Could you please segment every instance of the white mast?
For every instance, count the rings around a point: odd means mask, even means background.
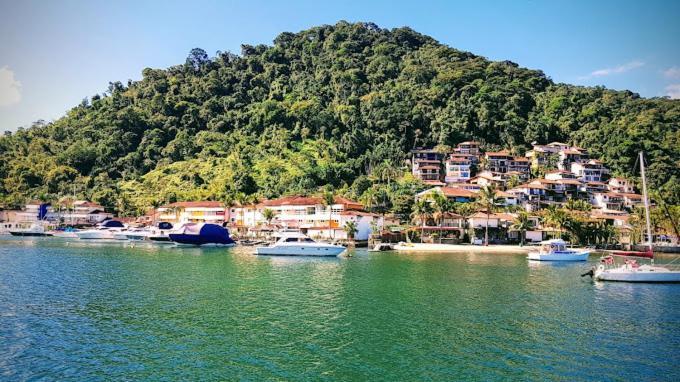
[[[641,170],[642,181],[643,189],[643,198],[645,210],[646,226],[647,234],[647,238],[650,251],[654,250],[653,249],[652,244],[652,237],[650,219],[649,203],[648,198],[646,181],[644,159],[642,150],[639,154]]]

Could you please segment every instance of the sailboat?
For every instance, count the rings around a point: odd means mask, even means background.
[[[646,181],[643,152],[639,152],[643,191],[647,237],[647,250],[642,252],[632,251],[614,251],[613,255],[618,256],[651,258],[651,264],[640,264],[634,259],[627,259],[623,265],[616,266],[612,255],[603,257],[597,268],[591,273],[596,280],[601,281],[640,282],[660,282],[664,283],[671,282],[680,282],[680,271],[674,270],[664,267],[654,266],[649,206]]]

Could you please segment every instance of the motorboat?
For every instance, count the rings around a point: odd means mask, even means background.
[[[76,232],[77,237],[82,240],[110,240],[115,239],[113,235],[117,234],[126,229],[126,227],[122,222],[115,220],[105,220],[97,225],[97,227],[93,229],[84,230]]]
[[[180,245],[207,246],[235,246],[235,241],[230,238],[228,230],[220,225],[208,223],[188,223],[183,225],[177,230],[168,234],[170,240]]]
[[[27,236],[31,237],[48,236],[52,236],[52,233],[45,230],[45,226],[39,222],[34,222],[27,228],[17,228],[9,231],[12,236]]]
[[[160,222],[150,229],[147,238],[148,240],[156,242],[164,242],[168,243],[171,242],[169,234],[173,229],[173,225],[168,222]]]
[[[113,234],[113,238],[116,240],[120,240],[137,241],[146,240],[150,233],[149,230],[143,227],[137,227],[135,228],[129,228]]]
[[[69,227],[61,229],[57,229],[53,231],[51,231],[52,235],[52,236],[60,238],[77,238],[76,232],[77,234],[78,230],[77,229],[70,227]]]
[[[256,255],[291,256],[311,256],[334,257],[342,253],[346,248],[340,245],[334,244],[317,242],[302,233],[297,232],[286,232],[281,234],[279,239],[273,244],[268,246],[256,247]]]
[[[528,252],[527,259],[537,261],[587,261],[589,254],[589,250],[568,250],[566,247],[566,242],[561,239],[552,239],[540,243],[540,249],[537,251]]]

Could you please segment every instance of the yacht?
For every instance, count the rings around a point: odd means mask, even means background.
[[[51,232],[54,237],[63,238],[77,238],[76,232],[78,232],[78,230],[74,228],[70,227],[65,227],[67,228],[53,230]]]
[[[129,228],[113,234],[113,238],[116,240],[122,240],[137,241],[146,240],[150,233],[149,230],[144,227],[136,227],[134,228]]]
[[[115,239],[114,235],[119,233],[125,230],[126,226],[122,222],[114,220],[105,220],[97,225],[97,228],[79,231],[75,233],[78,238],[82,240],[90,240]]]
[[[539,251],[533,251],[528,254],[527,259],[537,261],[586,261],[589,255],[589,251],[583,250],[570,250],[566,249],[566,242],[560,239],[554,239],[541,242]]]
[[[52,236],[52,233],[46,231],[44,225],[40,222],[34,222],[27,228],[16,228],[9,231],[11,235],[16,236],[30,236],[34,237],[39,236]]]
[[[281,233],[280,239],[270,246],[256,247],[256,255],[295,256],[314,256],[335,257],[342,253],[346,248],[340,245],[316,242],[307,236],[301,233],[289,232]]]

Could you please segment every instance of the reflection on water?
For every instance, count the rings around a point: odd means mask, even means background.
[[[353,257],[325,258],[271,257],[254,256],[252,247],[218,248],[195,248],[160,245],[107,243],[94,244],[60,240],[0,238],[0,380],[50,379],[95,380],[426,380],[679,380],[680,318],[680,285],[640,285],[594,282],[579,275],[597,263],[598,255],[579,263],[529,263],[525,254],[505,255],[474,253],[444,254],[405,254],[356,250]]]

